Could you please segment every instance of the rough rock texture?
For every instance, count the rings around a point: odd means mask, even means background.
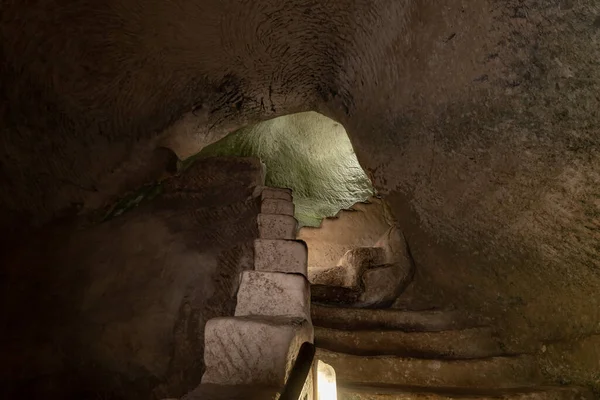
[[[597,386],[600,381],[600,335],[592,335],[590,336],[567,342],[552,343],[547,345],[541,345],[539,349],[542,369],[547,377],[553,381],[560,384],[570,384],[577,383],[581,385],[586,385],[594,387],[595,398],[600,398],[600,388]]]
[[[334,367],[338,381],[347,383],[358,384],[410,385],[422,387],[469,388],[506,388],[525,387],[539,381],[538,371],[533,358],[529,356],[509,357],[496,357],[484,359],[464,360],[436,360],[387,356],[358,356],[318,349],[316,356],[320,359]]]
[[[298,398],[312,400],[312,379],[310,374],[314,352],[312,345],[314,334],[310,313],[310,285],[304,273],[268,272],[255,270],[242,272],[235,311],[235,317],[210,319],[206,324],[204,360],[207,366],[200,385],[213,385],[204,389],[194,390],[194,396],[215,397],[223,398],[226,391],[239,398],[239,393],[231,385],[252,385],[274,388],[281,393],[281,397],[289,398],[287,386],[302,383],[303,389]],[[306,249],[303,243],[287,240],[285,234],[282,240],[255,239],[255,260],[259,260],[259,266],[263,268],[269,264],[271,270],[278,271],[282,260],[297,257],[294,264],[303,264],[306,270]],[[292,212],[288,214],[293,222],[293,204],[286,199],[271,199],[269,195],[292,195],[286,190],[267,190],[259,188],[252,193],[262,190],[261,209],[258,224],[261,236],[265,233],[260,216],[265,217],[265,206],[281,203],[292,205]],[[306,362],[308,377],[302,376],[299,383],[297,373],[292,374],[297,362],[301,364]],[[285,227],[287,223],[286,219],[274,222]],[[306,358],[307,348],[311,358]],[[270,215],[276,218],[283,215]]]
[[[259,233],[259,237],[262,239],[281,239],[292,240],[296,238],[297,222],[295,218],[288,215],[266,214],[258,214],[257,220]]]
[[[206,371],[202,378],[202,384],[237,385],[262,385],[272,387],[281,388],[285,382],[291,370],[301,345],[305,342],[313,342],[312,325],[308,321],[295,318],[255,316],[240,318],[241,317],[217,318],[208,321],[206,329],[206,345],[205,349]]]
[[[347,275],[342,286],[356,286],[364,272],[371,267],[384,264],[385,260],[385,254],[382,248],[370,248],[366,247],[364,248],[355,248],[347,251],[344,255],[338,262],[339,267],[347,271]]]
[[[453,303],[467,310],[495,316],[514,344],[569,338],[599,332],[600,310],[599,207],[600,134],[599,6],[595,0],[484,0],[470,3],[463,0],[356,1],[260,0],[157,1],[41,0],[33,2],[3,0],[0,15],[0,220],[6,249],[25,240],[19,234],[52,219],[92,209],[142,182],[165,159],[154,155],[159,143],[171,148],[183,158],[235,129],[252,122],[299,111],[316,110],[345,126],[359,162],[388,201],[405,234],[417,265],[416,300]],[[38,264],[36,274],[43,275],[44,268]]]
[[[350,250],[359,247],[373,247],[385,232],[389,229],[392,222],[391,216],[387,214],[384,202],[376,198],[370,198],[368,202],[355,204],[350,209],[341,210],[335,217],[323,219],[319,228],[303,227],[298,231],[298,239],[305,241],[309,249],[308,260],[309,269],[316,268],[330,268],[339,264],[340,259]]]
[[[255,221],[259,211],[258,200],[251,197],[254,186],[261,184],[261,168],[257,160],[213,159],[204,161],[181,176],[164,182],[163,194],[153,201],[102,224],[77,228],[72,225],[63,226],[40,234],[21,248],[3,256],[4,276],[2,281],[3,327],[0,353],[3,358],[0,383],[2,398],[161,398],[181,396],[198,384],[203,370],[204,325],[209,318],[233,315],[240,271],[253,265],[253,242],[258,235]]]
[[[199,386],[181,399],[182,400],[276,400],[279,396],[279,390],[276,388],[271,388],[262,386],[250,385],[226,385],[204,384]],[[171,399],[163,399],[167,400]]]
[[[310,320],[310,285],[306,277],[300,274],[291,274],[275,272],[245,271],[242,276],[237,298],[236,316],[250,316],[254,315],[269,316],[285,316]]]
[[[483,400],[592,400],[593,396],[590,392],[583,388],[570,387],[566,388],[556,387],[546,387],[531,389],[527,388],[503,390],[466,390],[449,393],[446,391],[442,393],[437,393],[433,390],[422,389],[407,387],[384,387],[362,386],[344,386],[337,389],[344,400],[470,400],[474,399]]]
[[[457,311],[405,311],[393,309],[377,309],[371,310],[356,308],[335,307],[317,304],[313,304],[311,308],[312,319],[315,325],[331,328],[365,330],[383,330],[398,329],[409,332],[415,331],[432,332],[455,329],[476,325],[478,321],[472,321],[462,313]]]
[[[398,264],[387,264],[389,265],[379,266],[366,270],[362,276],[361,280],[363,289],[358,300],[357,306],[364,307],[382,307],[391,306],[409,283],[412,276],[410,268],[406,268]]]
[[[261,213],[268,214],[278,214],[285,215],[294,216],[294,204],[288,201],[279,199],[266,199],[262,201],[261,208]]]
[[[348,400],[473,399],[544,399],[548,400],[573,399],[592,399],[592,393],[584,388],[576,387],[545,386],[540,373],[540,365],[536,364],[534,355],[506,354],[505,347],[491,327],[464,328],[468,323],[457,329],[444,329],[444,324],[433,330],[431,322],[438,320],[440,315],[420,313],[420,318],[429,324],[389,325],[391,311],[396,315],[395,323],[408,318],[397,310],[375,310],[370,314],[354,312],[354,317],[345,324],[340,324],[341,309],[327,309],[320,307],[320,318],[315,318],[315,343],[319,350],[317,355],[335,366],[339,384],[338,389],[342,398]],[[377,328],[385,330],[369,330],[375,321],[387,323]],[[372,319],[365,321],[361,318],[367,315]],[[327,327],[333,323],[338,326],[334,329]],[[335,317],[337,313],[337,322],[326,316]]]
[[[388,229],[374,245],[375,247],[357,247],[348,249],[333,267],[313,267],[309,269],[309,278],[313,286],[312,297],[314,301],[333,303],[352,304],[357,307],[389,307],[394,303],[411,281],[414,271],[413,263],[404,237],[398,227],[394,225]],[[329,257],[332,253],[331,249],[324,248],[323,244],[316,241],[312,238],[309,254],[313,253],[311,258],[320,262]],[[343,238],[349,234],[341,223],[331,224],[328,234],[337,233],[337,237]],[[359,225],[351,227],[360,239],[362,233]],[[313,254],[323,250],[325,254]]]
[[[341,329],[370,330],[382,330],[399,329],[405,331],[422,331],[431,332],[463,328],[467,326],[472,326],[477,323],[469,319],[463,313],[456,311],[405,311],[394,309],[366,309],[337,307],[313,304],[311,308],[311,313],[314,324],[320,326]]]
[[[307,265],[307,248],[305,243],[301,241],[289,240],[257,239],[254,243],[254,266],[257,271],[281,272],[301,274],[308,278]]]
[[[449,330],[440,332],[406,332],[399,330],[366,330],[334,329],[319,327],[315,327],[315,343],[318,347],[349,354],[364,355],[396,355],[408,357],[435,358],[441,359],[446,358],[456,359],[465,358],[482,358],[503,355],[501,344],[494,336],[491,328],[476,328]]]
[[[261,197],[262,201],[269,199],[273,199],[284,200],[289,202],[293,202],[293,197],[291,189],[287,188],[263,187],[261,190]]]
[[[291,188],[294,192],[294,202],[296,206],[296,217],[302,226],[318,226],[323,218],[335,215],[341,209],[346,208],[359,201],[363,201],[374,193],[371,182],[358,162],[347,134],[341,124],[316,112],[305,112],[280,117],[243,128],[201,151],[197,157],[208,155],[258,157],[265,163],[267,168],[266,183],[270,186]]]
[[[357,247],[347,251],[337,263],[328,268],[310,268],[309,275],[312,283],[332,286],[355,287],[360,286],[360,280],[365,270],[374,265],[382,265],[385,261],[385,255],[383,249],[372,247]]]

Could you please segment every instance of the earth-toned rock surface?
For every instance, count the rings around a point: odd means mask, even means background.
[[[445,305],[493,319],[508,348],[551,349],[559,353],[575,346],[578,356],[569,356],[569,382],[596,386],[599,366],[584,357],[598,347],[588,338],[600,333],[600,104],[600,9],[594,0],[479,0],[342,1],[132,0],[39,0],[31,2],[4,0],[0,2],[0,208],[2,237],[3,275],[12,289],[4,292],[10,323],[37,325],[28,335],[48,344],[46,354],[40,348],[3,364],[3,381],[19,378],[49,382],[49,372],[64,368],[50,337],[68,343],[73,330],[56,336],[47,327],[75,315],[68,309],[92,307],[84,298],[97,295],[96,287],[112,288],[99,304],[111,312],[94,322],[116,324],[104,333],[109,336],[132,333],[114,314],[136,309],[130,316],[139,316],[138,299],[128,298],[129,287],[107,284],[111,278],[152,279],[161,269],[152,262],[179,247],[214,249],[217,244],[194,230],[196,221],[208,219],[197,229],[215,231],[214,219],[222,220],[231,236],[245,241],[256,227],[243,223],[254,209],[235,196],[245,191],[229,188],[213,198],[228,202],[214,214],[201,210],[164,221],[155,215],[141,216],[142,209],[120,216],[133,222],[121,226],[118,218],[83,234],[68,225],[77,216],[83,220],[138,187],[173,174],[174,155],[183,160],[241,127],[283,115],[316,110],[344,127],[359,162],[399,223],[416,266],[414,282],[397,304]],[[146,388],[152,384],[136,380],[139,360],[130,356],[140,343],[102,349],[101,336],[83,353],[98,351],[96,362],[122,357],[107,372],[124,371],[132,387]],[[551,380],[562,381],[564,370],[553,364],[560,354],[540,358]],[[182,193],[168,200],[183,215],[187,196],[204,202],[186,191],[195,184],[180,182]],[[153,304],[166,293],[145,282],[141,303]],[[102,262],[113,253],[105,248],[118,248],[136,262]],[[180,295],[165,300],[170,316],[178,315]],[[151,355],[158,372],[170,367],[162,356]],[[161,324],[147,339],[154,344],[167,329]],[[221,165],[205,169],[205,177],[227,168]],[[75,294],[71,289],[72,280],[83,281]],[[72,245],[80,250],[72,255],[61,249]],[[84,326],[90,315],[76,311]],[[139,248],[155,255],[137,258]],[[150,274],[138,273],[142,267],[157,268]],[[230,246],[230,240],[216,239],[218,246]],[[97,374],[98,386],[111,380]],[[26,363],[30,353],[41,360]],[[212,260],[209,269],[216,272],[218,262]],[[199,263],[182,260],[177,266]],[[31,337],[14,335],[26,343]],[[76,362],[70,368],[84,371]],[[35,293],[34,300],[21,293]]]

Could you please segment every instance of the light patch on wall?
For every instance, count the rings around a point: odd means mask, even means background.
[[[296,208],[296,217],[302,226],[318,226],[324,217],[335,215],[339,210],[365,200],[374,193],[371,182],[359,164],[347,134],[342,125],[316,112],[306,112],[277,118],[240,129],[221,140],[205,148],[201,152],[185,163],[190,162],[197,157],[222,156],[251,156],[260,158],[267,167],[266,183],[270,186],[292,188],[294,195],[294,201]]]
[[[316,394],[317,400],[337,400],[337,386],[335,370],[331,365],[327,364],[320,360],[318,360],[316,364],[317,364],[317,371]]]

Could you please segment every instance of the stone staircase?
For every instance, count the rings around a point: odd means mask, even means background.
[[[508,354],[493,329],[480,320],[456,310],[413,311],[389,308],[411,281],[414,269],[404,238],[397,228],[392,227],[371,247],[365,246],[347,249],[336,266],[308,269],[307,247],[303,241],[295,240],[297,227],[290,190],[265,188],[261,192],[261,212],[258,216],[259,239],[255,241],[254,270],[241,273],[235,316],[209,320],[205,330],[205,372],[200,386],[182,399],[189,400],[277,399],[289,375],[301,345],[314,340],[317,350],[315,358],[335,367],[338,400],[452,400],[480,399],[531,400],[593,400],[592,394],[582,387],[547,387],[533,354]],[[314,395],[313,374],[309,374],[300,399],[312,400]]]
[[[593,400],[592,395],[585,389],[573,387],[545,387],[534,356],[526,354],[506,354],[501,343],[490,327],[481,326],[481,322],[455,311],[407,311],[392,309],[370,309],[318,304],[312,303],[312,318],[315,328],[316,357],[333,366],[336,372],[339,400],[399,400],[488,399],[533,400]]]
[[[316,358],[334,367],[336,372],[339,400],[408,400],[479,399],[542,400],[591,400],[593,395],[585,389],[574,387],[547,387],[533,354],[508,354],[500,339],[486,322],[456,310],[437,310],[413,311],[390,308],[412,279],[414,268],[404,237],[398,228],[393,226],[372,246],[347,248],[337,263],[330,256],[341,252],[327,253],[323,245],[312,239],[318,233],[310,231],[311,241],[324,256],[309,254],[309,259],[320,261],[317,268],[309,268],[309,276],[312,286],[312,319],[315,329]],[[328,220],[328,239],[333,242],[336,220]],[[348,229],[351,222],[348,217],[339,224]],[[321,260],[326,260],[337,264],[328,268]]]
[[[184,400],[257,399],[277,399],[286,382],[302,344],[306,342],[312,343],[314,333],[310,313],[310,285],[307,278],[307,249],[304,243],[296,240],[297,221],[293,218],[294,208],[291,191],[286,189],[263,188],[261,194],[261,212],[257,218],[259,237],[255,242],[254,270],[242,272],[234,317],[215,318],[208,321],[205,328],[205,349],[204,358],[206,369],[200,386],[185,396]],[[300,398],[307,400],[313,399],[311,373]]]

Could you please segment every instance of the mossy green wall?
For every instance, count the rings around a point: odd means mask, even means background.
[[[306,112],[277,118],[238,130],[225,138],[203,149],[195,158],[221,155],[252,156],[260,158],[267,167],[266,183],[270,186],[291,188],[294,193],[294,201],[296,208],[296,217],[301,225],[318,226],[322,218],[334,215],[339,211],[367,198],[373,194],[373,188],[370,181],[360,166],[357,160],[346,132],[342,125],[316,112]]]

